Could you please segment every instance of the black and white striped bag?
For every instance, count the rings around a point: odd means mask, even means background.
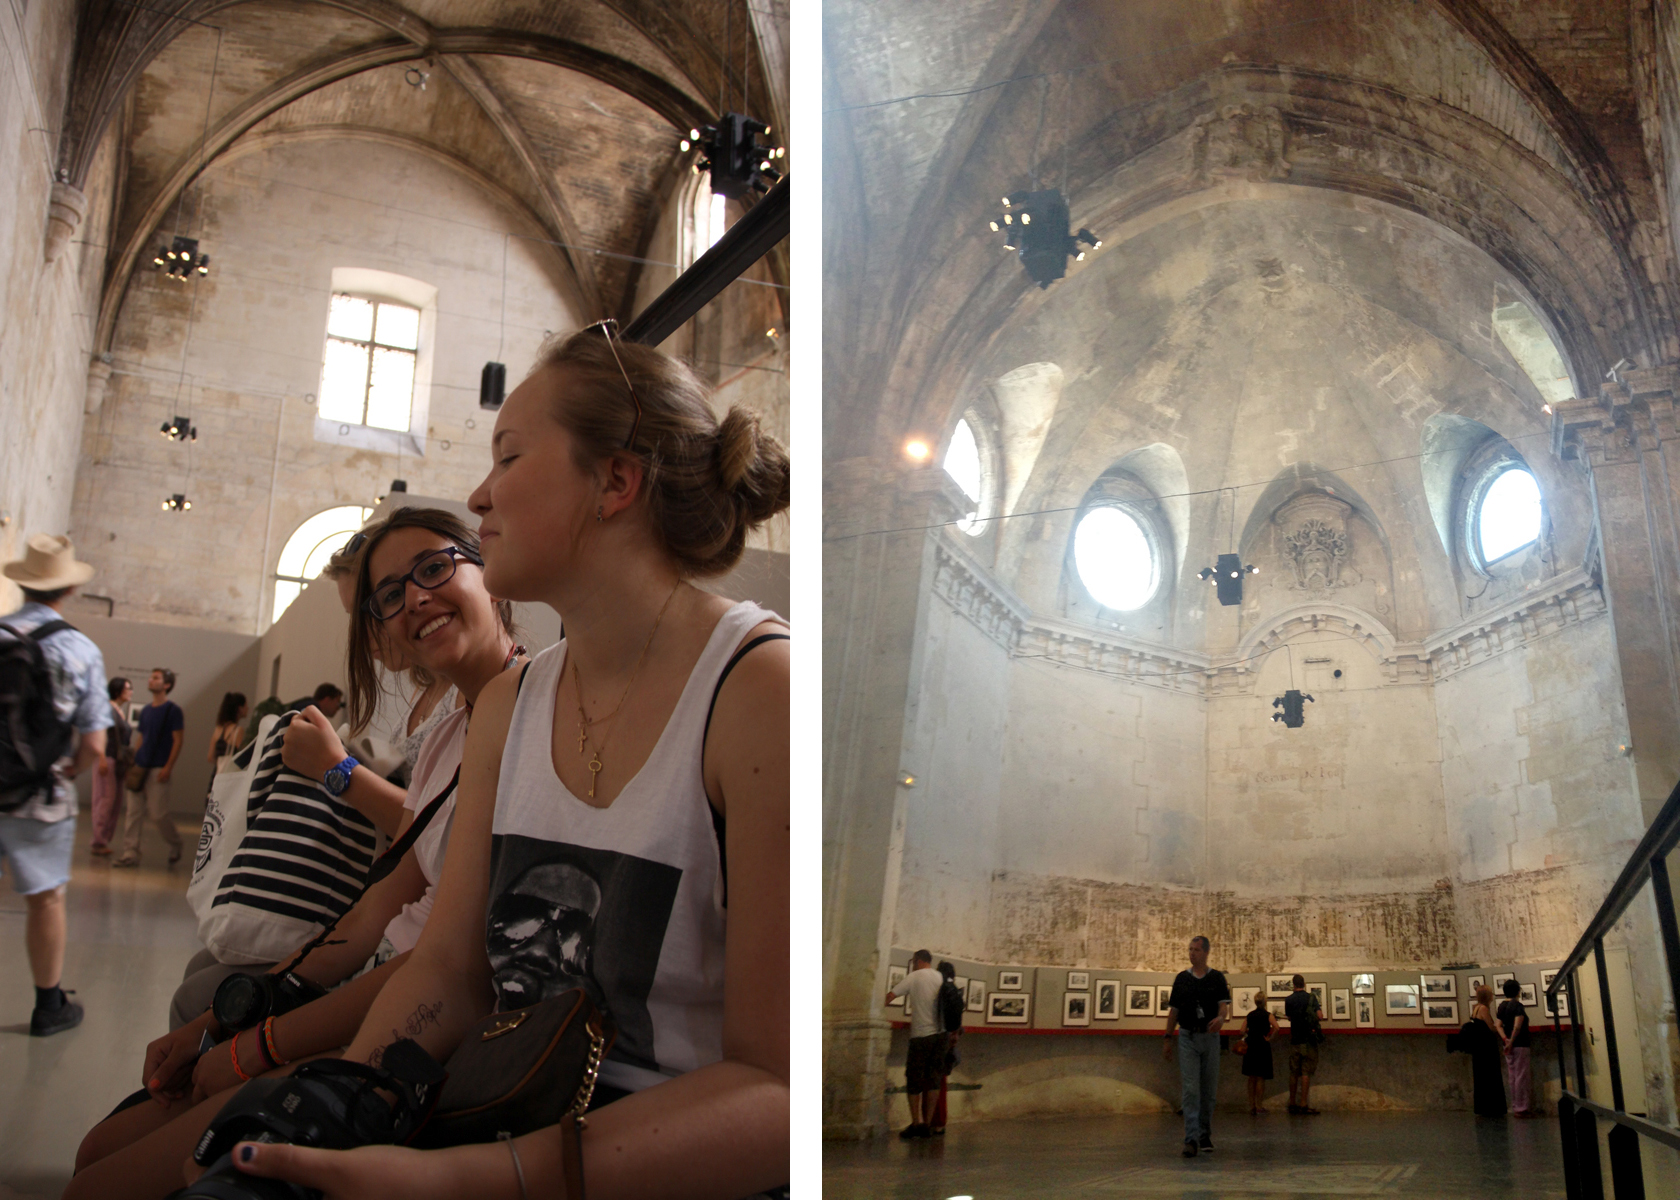
[[[231,770],[215,776],[187,898],[198,919],[199,938],[220,962],[234,964],[275,962],[343,914],[361,894],[383,838],[369,819],[327,792],[319,783],[287,769],[280,758],[284,730],[295,714],[265,717],[249,747],[234,757]]]

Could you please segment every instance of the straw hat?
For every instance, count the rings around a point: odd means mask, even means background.
[[[75,557],[73,543],[68,536],[37,534],[28,538],[26,557],[6,563],[3,569],[4,576],[32,591],[51,591],[88,582],[95,573],[92,565],[80,562]]]

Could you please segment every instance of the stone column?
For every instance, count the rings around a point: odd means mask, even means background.
[[[927,528],[961,515],[941,469],[855,458],[824,465],[823,624],[823,826],[824,1132],[829,1137],[866,1138],[885,1130],[884,1080],[891,1028],[881,1011],[898,889],[908,791],[899,781],[905,740],[914,718],[912,693],[917,679],[922,609],[931,583],[933,539]]]
[[[1680,432],[1675,401],[1680,369],[1672,365],[1627,373],[1625,380],[1606,383],[1597,398],[1572,400],[1556,406],[1553,418],[1553,449],[1562,459],[1582,462],[1591,479],[1603,590],[1608,605],[1629,720],[1632,750],[1645,823],[1649,824],[1680,778],[1680,546],[1677,502],[1680,498]]]
[[[87,199],[84,193],[65,182],[55,182],[52,186],[49,204],[47,232],[44,249],[44,261],[49,264],[55,261],[68,243],[84,217],[87,206]]]

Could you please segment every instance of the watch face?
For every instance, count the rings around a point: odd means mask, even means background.
[[[338,767],[334,767],[327,772],[323,782],[335,796],[344,790],[347,783],[347,778],[344,772]]]

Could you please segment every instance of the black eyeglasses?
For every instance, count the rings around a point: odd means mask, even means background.
[[[586,327],[586,332],[599,331],[606,342],[621,373],[635,409],[635,415],[630,434],[624,445],[624,449],[633,449],[642,416],[642,407],[622,363],[615,344],[619,337],[619,322],[612,317],[596,322]]]
[[[482,558],[471,552],[457,547],[448,547],[431,552],[418,561],[410,572],[399,578],[382,583],[375,588],[364,605],[367,612],[378,620],[387,621],[402,611],[406,602],[406,584],[412,580],[416,586],[426,590],[433,590],[448,582],[456,572],[458,557],[482,568]]]

